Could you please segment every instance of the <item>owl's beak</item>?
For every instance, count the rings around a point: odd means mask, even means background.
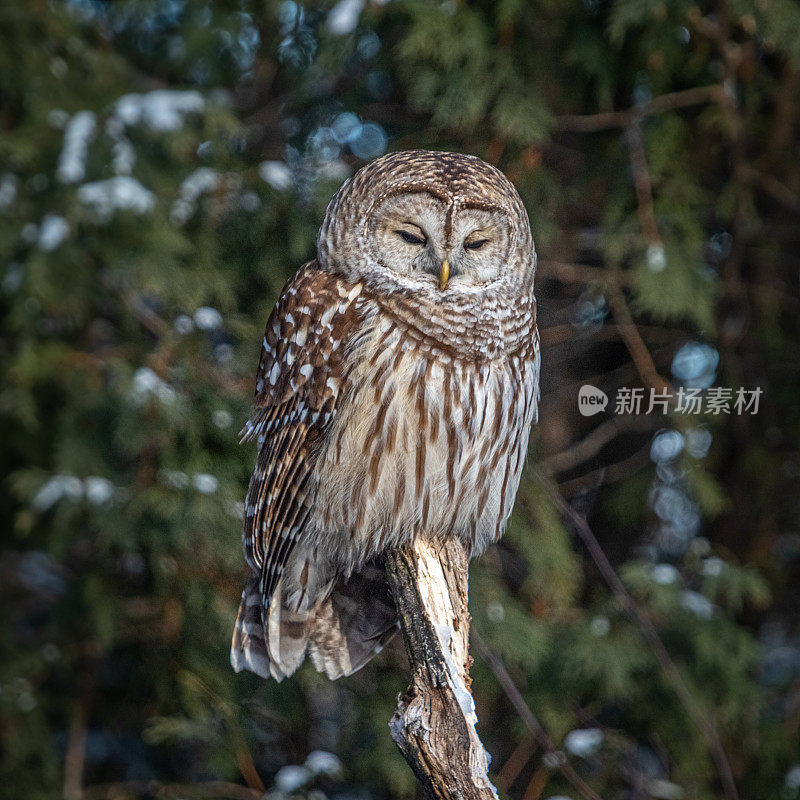
[[[446,258],[441,264],[440,275],[440,290],[444,291],[447,285],[449,279],[450,271],[449,263]]]

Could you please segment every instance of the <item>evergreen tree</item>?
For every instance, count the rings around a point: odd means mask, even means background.
[[[9,798],[259,797],[266,786],[284,793],[408,797],[416,784],[385,729],[405,680],[401,642],[352,678],[331,684],[308,666],[282,685],[230,671],[227,650],[244,569],[240,541],[241,504],[255,453],[236,436],[247,415],[263,325],[286,277],[314,254],[316,232],[331,194],[352,171],[387,150],[423,147],[471,152],[499,165],[518,186],[529,211],[539,254],[538,293],[544,347],[540,420],[514,516],[504,541],[470,569],[473,624],[486,648],[498,655],[560,755],[545,755],[477,650],[473,674],[481,735],[494,760],[492,773],[507,797],[578,796],[557,768],[563,757],[602,798],[724,798],[715,755],[618,593],[610,591],[551,491],[555,488],[590,522],[636,603],[651,619],[700,713],[715,725],[742,798],[800,798],[797,479],[799,475],[798,330],[800,7],[794,0],[496,2],[254,2],[250,0],[5,0],[0,10],[0,426],[3,626],[0,630],[0,784]],[[733,388],[730,413],[616,415],[613,404],[621,389],[702,389]],[[598,385],[613,399],[602,416],[580,417],[576,397],[582,383]],[[763,389],[758,413],[735,413],[737,387]]]

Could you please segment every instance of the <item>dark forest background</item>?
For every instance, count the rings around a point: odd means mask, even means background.
[[[414,778],[389,738],[387,723],[409,676],[400,641],[359,673],[333,684],[307,666],[281,685],[230,671],[227,648],[244,575],[239,532],[242,502],[255,451],[236,442],[248,410],[263,325],[286,277],[313,255],[316,232],[333,191],[359,166],[391,149],[428,148],[472,152],[504,169],[526,201],[540,257],[537,281],[543,348],[541,412],[517,506],[505,540],[470,568],[478,723],[501,795],[517,800],[589,796],[564,778],[565,764],[606,800],[727,798],[800,798],[800,291],[800,5],[793,0],[652,0],[307,2],[257,0],[5,0],[0,5],[0,570],[0,795],[13,799],[244,798],[300,796],[314,800],[404,798],[416,793]],[[615,413],[621,388],[733,396],[727,413]],[[578,389],[589,382],[610,396],[605,412],[586,418],[578,411]],[[763,391],[757,413],[733,407],[738,388]]]

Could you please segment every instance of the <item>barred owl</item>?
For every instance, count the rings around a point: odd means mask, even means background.
[[[317,258],[302,267],[286,285],[267,324],[258,370],[253,414],[241,435],[258,443],[258,458],[245,503],[243,546],[251,574],[243,593],[230,653],[233,667],[280,679],[293,673],[306,656],[332,679],[352,673],[365,664],[397,630],[396,614],[382,567],[381,552],[419,537],[459,537],[472,556],[502,535],[517,492],[531,425],[537,416],[540,351],[533,288],[536,258],[527,215],[517,191],[500,171],[475,157],[445,152],[412,151],[390,154],[360,169],[331,200],[317,240]]]

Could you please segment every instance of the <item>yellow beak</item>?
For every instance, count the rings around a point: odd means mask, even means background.
[[[444,290],[446,288],[449,278],[449,263],[446,258],[442,263],[441,267],[440,276],[440,290]]]

